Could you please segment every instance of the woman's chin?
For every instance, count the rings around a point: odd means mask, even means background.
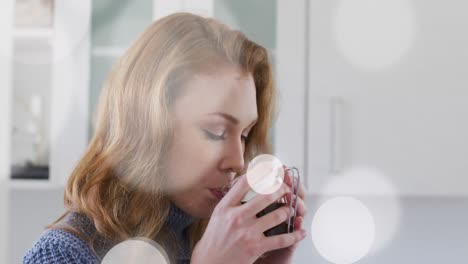
[[[194,206],[192,215],[197,218],[202,219],[209,219],[220,200],[216,198],[213,198],[212,194],[208,192],[208,195],[203,195],[204,197],[205,198],[200,200],[200,204]]]

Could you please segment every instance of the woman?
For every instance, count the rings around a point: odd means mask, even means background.
[[[57,262],[98,263],[113,245],[135,237],[149,238],[162,245],[171,259],[181,263],[289,263],[297,243],[304,238],[306,231],[299,229],[306,210],[302,197],[296,197],[299,205],[297,223],[298,231],[266,238],[263,232],[287,220],[287,210],[279,209],[259,219],[255,214],[289,192],[288,180],[272,195],[259,195],[244,205],[240,201],[249,189],[245,174],[245,164],[258,154],[269,153],[268,132],[274,111],[274,90],[271,63],[266,49],[249,40],[240,32],[231,30],[217,21],[185,13],[177,13],[164,18],[150,26],[131,47],[114,67],[103,89],[100,99],[95,133],[86,152],[70,176],[64,196],[67,212],[50,226],[23,259],[25,263],[51,263]],[[223,198],[220,190],[235,177],[241,177],[238,182]]]

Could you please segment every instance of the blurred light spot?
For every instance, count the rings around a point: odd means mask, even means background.
[[[165,264],[169,264],[169,261],[167,255],[161,246],[160,246],[155,242],[148,239],[142,238],[134,238],[136,239],[127,240],[116,245],[106,254],[101,263],[105,264],[136,263],[150,263]]]
[[[257,156],[250,162],[248,167],[246,176],[251,189],[260,194],[270,194],[278,190],[281,186],[284,180],[284,170],[283,165],[279,159],[272,155],[266,154],[261,155]]]
[[[368,208],[358,200],[351,197],[338,197],[326,201],[317,211],[313,219],[311,227],[311,231],[313,243],[320,255],[329,261],[336,264],[349,264],[358,261],[368,253],[374,240],[375,230],[374,220],[372,215]]]
[[[400,225],[401,213],[400,203],[397,192],[394,186],[382,172],[372,168],[358,167],[346,170],[339,174],[334,176],[323,188],[321,192],[325,197],[344,196],[350,196],[359,197],[360,201],[363,202],[372,213],[375,222],[376,232],[375,242],[371,251],[374,253],[386,246],[393,238]]]
[[[351,1],[341,1],[335,13],[334,27],[336,42],[339,49],[350,63],[363,70],[370,71],[380,70],[394,64],[403,57],[405,53],[409,50],[413,42],[415,27],[414,14],[408,0],[355,0]]]

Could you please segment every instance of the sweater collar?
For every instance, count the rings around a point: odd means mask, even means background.
[[[178,259],[190,259],[191,254],[186,234],[184,234],[184,230],[192,224],[196,219],[179,208],[170,201],[170,209],[166,220],[165,225],[170,228],[176,237],[176,240],[180,243],[176,253]],[[97,234],[93,221],[83,214],[79,213],[71,212],[64,220],[70,225],[82,231],[86,236],[91,237]],[[114,244],[110,241],[99,235],[98,234],[96,249],[98,255],[102,258],[105,254]]]
[[[175,233],[181,233],[189,226],[193,223],[194,223],[195,219],[194,217],[185,212],[174,204],[175,203],[170,202],[170,209],[165,224],[172,228]]]
[[[195,219],[194,217],[188,214],[179,208],[170,201],[170,208],[165,224],[173,229],[174,233],[182,233],[184,229],[185,229],[193,223],[194,223]],[[79,227],[84,231],[87,236],[92,236],[96,230],[92,221],[84,215],[79,213],[72,212],[66,217],[65,221],[72,226]]]

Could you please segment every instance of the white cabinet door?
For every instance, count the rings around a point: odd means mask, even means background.
[[[276,77],[278,94],[278,116],[274,129],[275,133],[274,140],[274,153],[285,165],[297,167],[301,173],[301,176],[305,177],[304,182],[308,185],[306,158],[306,131],[307,127],[306,120],[306,68],[307,40],[306,36],[307,24],[307,12],[306,14],[307,1],[303,0],[296,1],[277,1],[276,60],[275,65],[276,69],[275,73]]]
[[[465,33],[468,19],[462,10],[468,9],[468,3],[461,1],[444,2],[436,1],[393,1],[377,4],[364,0],[351,4],[346,1],[324,1],[312,0],[309,5],[308,74],[308,169],[310,173],[310,186],[315,193],[323,192],[334,178],[369,172],[374,180],[357,182],[346,187],[349,192],[371,193],[382,184],[393,186],[396,193],[407,195],[468,195],[468,118],[468,37]]]
[[[51,99],[50,157],[50,180],[52,184],[65,185],[71,172],[86,148],[88,141],[88,132],[89,116],[88,111],[89,92],[88,88],[89,82],[90,29],[91,13],[91,0],[75,0],[66,2],[58,1],[54,4],[54,24],[53,55]]]
[[[8,205],[9,191],[7,187],[10,174],[10,155],[11,131],[10,120],[11,116],[12,66],[13,42],[14,0],[7,0],[0,3],[0,33],[2,31],[0,43],[0,119],[2,123],[0,126],[0,210],[0,240],[0,263],[7,263],[8,245],[8,236],[4,235],[8,233]]]
[[[11,121],[12,81],[13,50],[14,8],[14,0],[3,1],[0,5],[0,32],[2,32],[0,42],[0,105],[0,120],[2,120],[2,124],[0,127],[0,151],[0,181],[9,179],[10,173],[10,155],[11,133]]]

